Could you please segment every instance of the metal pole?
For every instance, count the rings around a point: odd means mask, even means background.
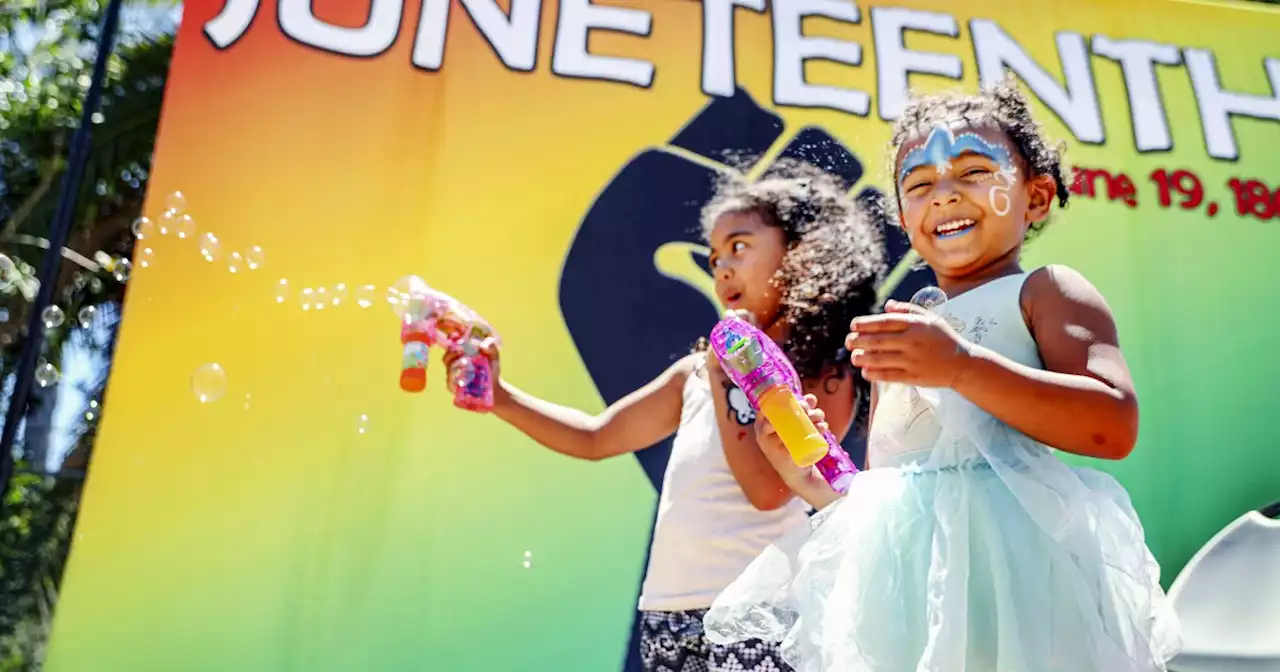
[[[24,416],[28,405],[34,372],[43,341],[42,312],[52,301],[55,283],[60,266],[62,250],[68,239],[76,211],[77,199],[89,155],[93,124],[92,115],[98,110],[105,81],[108,61],[113,49],[123,0],[109,0],[100,26],[98,46],[89,89],[83,107],[80,124],[73,138],[68,157],[67,170],[62,179],[59,200],[50,229],[49,242],[38,276],[39,288],[31,307],[27,328],[27,335],[19,359],[14,387],[0,439],[0,510],[2,510],[13,471],[13,448],[19,424]]]

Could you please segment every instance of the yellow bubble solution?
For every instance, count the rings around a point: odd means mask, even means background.
[[[769,420],[794,461],[800,467],[813,466],[828,454],[829,448],[826,440],[808,416],[806,407],[787,386],[778,385],[764,391],[759,400],[760,412]]]
[[[808,416],[806,407],[789,386],[783,382],[776,372],[770,372],[764,350],[755,338],[747,337],[737,341],[725,351],[723,363],[749,378],[735,381],[757,391],[757,401],[760,412],[771,424],[797,465],[803,467],[812,466],[824,458],[831,449],[826,440]]]

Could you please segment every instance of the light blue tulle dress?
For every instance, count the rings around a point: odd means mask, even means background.
[[[1144,532],[1123,487],[1103,472],[1067,467],[1049,448],[1010,428],[953,391],[891,384],[882,388],[868,446],[870,469],[857,475],[848,495],[816,515],[811,524],[771,546],[717,600],[704,620],[708,637],[715,644],[751,639],[781,642],[785,659],[799,672],[1160,672],[1181,646],[1179,627],[1159,585],[1159,567],[1145,544]],[[998,279],[952,299],[936,310],[964,337],[1028,366],[1043,366],[1018,304],[1025,274]]]

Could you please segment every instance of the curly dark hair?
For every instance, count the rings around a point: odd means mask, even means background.
[[[916,134],[926,133],[937,124],[961,120],[970,125],[993,123],[1006,133],[1028,167],[1031,175],[1049,175],[1056,181],[1056,196],[1061,207],[1066,207],[1070,194],[1066,177],[1069,170],[1063,158],[1066,145],[1050,141],[1033,117],[1026,97],[1022,94],[1010,73],[999,84],[982,89],[976,96],[955,91],[927,95],[914,94],[892,130],[889,155],[891,180],[894,186],[894,208],[898,204],[897,153],[901,145]],[[1031,224],[1025,239],[1030,240],[1047,226],[1050,218]]]
[[[841,351],[852,318],[874,312],[877,304],[876,286],[886,266],[880,235],[887,218],[882,198],[852,199],[838,180],[808,163],[784,159],[754,183],[736,175],[723,178],[715,195],[702,210],[703,234],[707,237],[718,218],[730,212],[757,212],[768,223],[783,230],[787,251],[773,280],[782,293],[782,316],[790,325],[787,341],[781,345],[802,378],[815,379],[834,367],[848,366]]]

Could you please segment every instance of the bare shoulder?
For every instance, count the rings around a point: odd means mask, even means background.
[[[1048,265],[1033,271],[1028,277],[1021,290],[1020,303],[1029,325],[1046,316],[1061,316],[1066,318],[1072,315],[1091,314],[1111,318],[1111,310],[1102,294],[1085,276],[1075,269],[1064,265]]]
[[[708,352],[693,352],[682,357],[671,365],[664,374],[673,383],[681,385],[692,375],[701,375],[707,364]]]

